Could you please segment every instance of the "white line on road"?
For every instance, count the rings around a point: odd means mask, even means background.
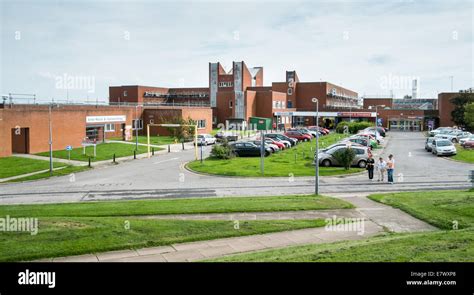
[[[178,157],[174,157],[176,158],[173,158],[161,161],[155,162],[152,164],[158,164],[166,162],[176,160],[180,158]]]

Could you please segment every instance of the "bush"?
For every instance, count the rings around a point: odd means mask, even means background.
[[[353,161],[355,157],[355,153],[353,149],[351,148],[344,148],[336,151],[333,155],[337,162],[343,166],[346,170],[349,170]]]
[[[354,134],[355,134],[359,131],[375,125],[369,122],[352,122],[342,121],[337,125],[336,130],[337,133],[344,133],[344,126],[347,126],[349,133]]]
[[[234,155],[232,150],[227,141],[228,140],[223,140],[222,144],[220,145],[215,144],[212,148],[210,155],[211,158],[220,159],[229,159],[233,157]]]

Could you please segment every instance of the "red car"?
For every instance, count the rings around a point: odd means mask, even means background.
[[[465,141],[462,145],[465,149],[474,149],[474,139],[469,139]]]
[[[285,144],[282,143],[270,138],[265,138],[265,142],[268,143],[270,143],[276,145],[282,150],[284,150],[286,148]]]
[[[310,135],[304,134],[297,131],[287,131],[287,132],[283,134],[288,137],[298,139],[300,141],[309,141],[313,138]]]

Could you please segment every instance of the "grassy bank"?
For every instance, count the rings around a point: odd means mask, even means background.
[[[40,160],[13,156],[9,157],[0,158],[0,178],[6,178],[35,172],[49,169],[49,160]],[[67,166],[64,163],[54,162],[54,168]]]

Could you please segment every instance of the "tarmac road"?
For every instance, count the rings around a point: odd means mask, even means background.
[[[11,204],[74,202],[101,200],[159,198],[267,195],[307,194],[314,192],[314,177],[306,177],[250,178],[209,176],[192,173],[184,168],[184,163],[194,159],[194,150],[187,150],[156,156],[150,159],[142,159],[125,162],[115,166],[105,166],[70,176],[66,176],[31,182],[0,184],[0,204]],[[469,170],[474,170],[474,165],[439,158],[424,150],[424,136],[418,132],[389,132],[389,140],[382,156],[393,154],[396,161],[394,185],[369,181],[365,174],[340,177],[321,177],[320,182],[320,193],[339,195],[349,193],[430,190],[469,188],[468,176]],[[206,156],[212,147],[205,147]]]

